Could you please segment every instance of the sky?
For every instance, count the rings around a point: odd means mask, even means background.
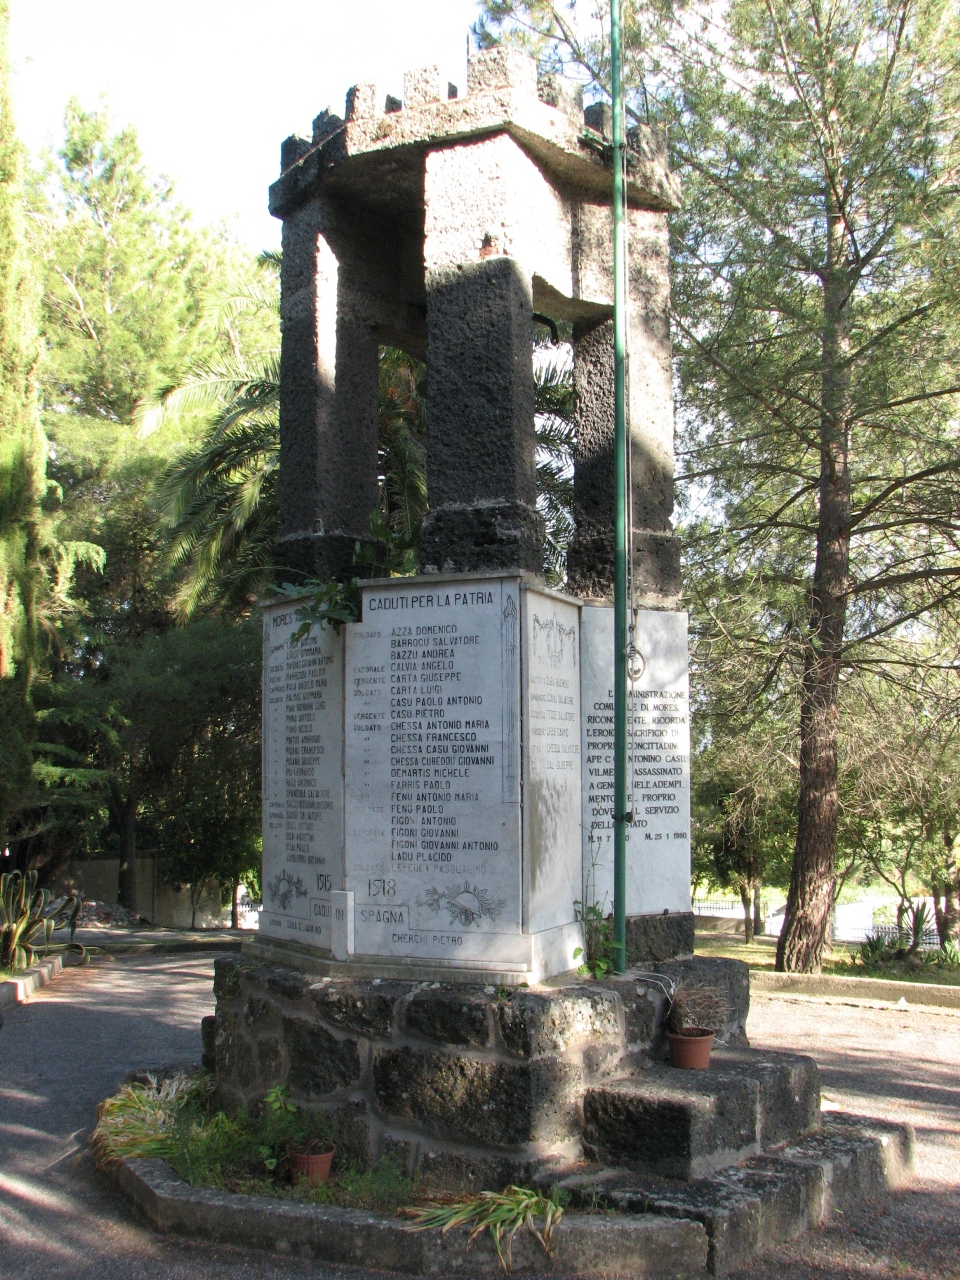
[[[402,95],[403,71],[437,63],[445,77],[465,91],[467,33],[478,9],[477,0],[170,0],[10,0],[12,81],[19,136],[32,153],[59,145],[66,102],[75,95],[87,111],[106,104],[116,125],[134,125],[149,169],[174,179],[178,198],[205,224],[226,221],[238,239],[254,251],[279,245],[280,224],[266,213],[267,187],[279,174],[279,143],[292,132],[309,134],[312,118],[327,106],[342,116],[345,92],[353,83],[375,81],[383,94]]]

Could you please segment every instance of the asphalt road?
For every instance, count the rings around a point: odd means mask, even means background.
[[[213,1010],[211,952],[202,955],[152,956],[67,971],[26,1006],[8,1010],[0,1039],[0,1280],[344,1280],[360,1280],[371,1273],[163,1238],[134,1219],[126,1201],[93,1169],[85,1146],[99,1100],[115,1091],[130,1070],[196,1062],[200,1054],[199,1019]],[[822,1066],[825,1096],[843,1109],[914,1122],[918,1132],[918,1179],[908,1188],[739,1272],[736,1280],[960,1280],[960,1015],[932,1010],[882,1010],[779,998],[754,998],[748,1030],[754,1045],[811,1052]]]

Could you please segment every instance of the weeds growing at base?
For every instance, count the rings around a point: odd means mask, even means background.
[[[214,1107],[211,1077],[204,1073],[175,1075],[163,1080],[147,1075],[143,1083],[131,1083],[101,1104],[91,1143],[97,1165],[106,1168],[124,1158],[161,1158],[192,1187],[200,1185],[249,1194],[285,1196],[317,1203],[389,1211],[416,1199],[418,1187],[396,1161],[386,1156],[370,1169],[361,1169],[342,1156],[336,1159],[330,1183],[316,1187],[293,1177],[289,1157],[294,1152],[319,1151],[343,1145],[336,1117],[294,1106],[281,1088],[270,1091],[257,1115],[242,1110],[231,1116]]]

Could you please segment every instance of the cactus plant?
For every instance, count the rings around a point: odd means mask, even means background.
[[[49,945],[53,929],[64,924],[74,925],[80,906],[79,898],[72,896],[50,902],[48,891],[37,888],[38,874],[34,869],[25,875],[18,870],[0,875],[0,968],[25,969],[33,962],[36,947]]]

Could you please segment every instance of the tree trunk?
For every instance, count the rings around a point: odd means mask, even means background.
[[[739,891],[744,914],[744,921],[745,943],[749,945],[753,941],[754,935],[754,928],[750,890],[748,885],[741,884]]]
[[[136,822],[138,803],[136,796],[128,796],[119,805],[120,859],[118,894],[120,904],[131,911],[136,911]]]
[[[957,867],[955,849],[955,840],[952,833],[944,831],[943,838],[945,849],[945,872],[942,880],[933,882],[933,897],[937,931],[941,947],[951,939],[956,939],[960,922],[960,908],[958,908],[958,896],[960,896],[960,871]]]
[[[753,916],[754,936],[763,936],[765,928],[765,922],[761,897],[761,886],[758,884],[754,886],[753,895]]]
[[[191,930],[196,930],[196,921],[199,904],[203,889],[203,881],[197,885],[191,884],[189,887],[191,906]]]
[[[827,261],[823,273],[823,322],[821,388],[819,510],[809,628],[800,691],[800,780],[797,832],[784,923],[777,949],[777,970],[819,973],[833,896],[836,841],[839,808],[837,754],[838,690],[849,575],[850,482],[848,448],[849,372],[844,360],[849,351],[848,275],[844,267],[844,223],[827,180]]]
[[[239,915],[239,900],[241,888],[241,881],[239,877],[234,882],[232,894],[231,915],[231,928],[235,930],[240,928]]]

